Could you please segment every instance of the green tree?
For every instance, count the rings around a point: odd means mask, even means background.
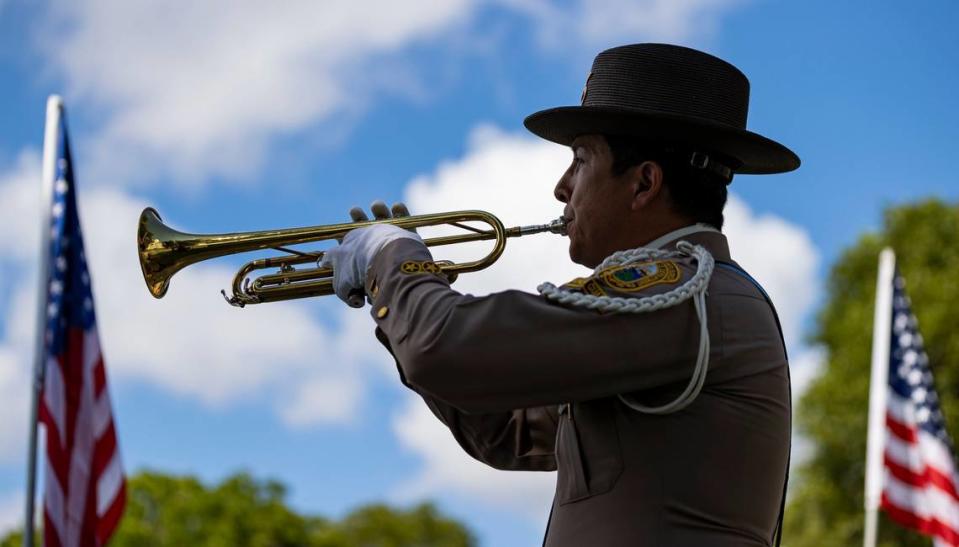
[[[959,206],[934,200],[887,209],[881,232],[864,235],[853,247],[845,251],[832,269],[828,280],[826,304],[819,314],[812,340],[825,348],[827,357],[822,375],[813,382],[798,404],[798,428],[815,443],[815,454],[794,476],[794,488],[786,515],[784,543],[790,547],[853,546],[862,545],[864,468],[873,317],[878,254],[884,246],[893,247],[922,333],[951,436],[959,440],[959,329]],[[929,546],[930,540],[903,528],[881,515],[878,542],[883,546]]]
[[[406,511],[399,511],[383,505],[371,505],[358,509],[333,526],[318,527],[314,530],[312,546],[320,547],[368,547],[440,546],[447,547],[471,547],[475,542],[461,524],[443,517],[431,504],[423,504]]]
[[[0,540],[0,547],[23,547],[23,532],[22,529],[9,533]],[[41,545],[39,538],[34,538],[34,545],[38,547]]]
[[[244,473],[233,475],[214,487],[208,487],[193,477],[168,475],[146,471],[129,478],[127,506],[120,527],[110,543],[111,547],[470,547],[476,545],[471,533],[461,524],[442,515],[431,504],[422,504],[405,511],[377,504],[359,508],[337,522],[319,517],[298,514],[285,504],[285,487],[276,481],[259,481]],[[19,531],[7,535],[0,542],[0,547],[21,547],[22,535]]]

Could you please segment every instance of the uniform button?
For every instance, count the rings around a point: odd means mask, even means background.
[[[377,318],[381,319],[385,318],[388,314],[389,310],[387,306],[383,306],[378,309],[376,313]]]

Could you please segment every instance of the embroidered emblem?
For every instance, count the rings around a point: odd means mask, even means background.
[[[593,73],[592,74],[592,70],[588,75],[581,94],[581,105],[585,104],[588,93],[588,88],[589,82],[592,77]]]
[[[583,292],[583,288],[588,279],[579,277],[581,278],[576,278],[568,282],[562,286],[563,289],[575,291],[579,292]]]
[[[660,284],[670,284],[678,282],[681,277],[679,266],[673,260],[661,260],[647,263],[621,265],[609,268],[599,273],[597,278],[605,285],[619,291],[626,292],[636,292]]]
[[[596,296],[606,296],[607,294],[602,285],[592,278],[575,278],[562,286],[562,288],[567,290],[589,294]]]
[[[400,271],[405,274],[429,274],[438,275],[442,273],[442,269],[437,263],[430,261],[406,261],[400,265]]]
[[[587,281],[583,288],[585,293],[595,296],[607,296],[607,292],[603,288],[601,284],[594,279],[589,279],[591,280]]]

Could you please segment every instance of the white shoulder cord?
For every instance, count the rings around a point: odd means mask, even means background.
[[[664,405],[653,407],[642,405],[619,395],[623,403],[637,411],[650,414],[668,414],[681,410],[693,402],[700,392],[704,384],[708,367],[710,345],[707,324],[705,293],[714,268],[714,258],[704,247],[680,240],[675,251],[640,248],[616,252],[605,259],[594,271],[594,275],[612,266],[627,264],[640,261],[692,256],[697,262],[697,272],[690,280],[676,288],[665,293],[639,298],[628,298],[591,295],[559,288],[547,281],[536,288],[545,298],[567,305],[612,313],[643,313],[671,307],[692,298],[700,325],[700,336],[698,356],[692,377],[685,390],[672,401]]]

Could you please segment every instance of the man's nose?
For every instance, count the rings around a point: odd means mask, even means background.
[[[554,189],[554,198],[563,203],[568,203],[570,194],[569,192],[567,172],[564,175],[560,177]]]

